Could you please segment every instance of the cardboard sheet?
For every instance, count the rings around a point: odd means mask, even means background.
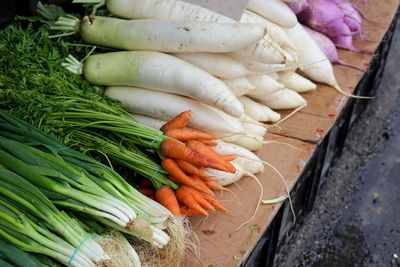
[[[192,226],[199,240],[200,258],[196,258],[189,250],[184,266],[236,266],[247,257],[278,211],[280,204],[272,205],[261,205],[254,219],[240,229],[236,230],[239,225],[247,220],[252,216],[260,196],[260,188],[255,180],[249,177],[245,177],[236,184],[228,186],[234,193],[225,192],[216,196],[230,209],[230,214],[219,212],[212,212],[208,218],[201,216],[191,217]],[[274,128],[265,136],[265,140],[271,140],[292,144],[295,148],[283,144],[267,143],[256,153],[261,159],[273,165],[284,177],[290,189],[296,182],[303,168],[312,155],[315,148],[329,130],[348,99],[332,88],[324,85],[318,85],[317,90],[303,95],[308,102],[308,106],[280,125],[281,129]],[[367,33],[366,38],[374,40],[381,40],[389,25],[399,5],[399,0],[369,0],[367,5],[359,5],[368,17],[386,26],[382,27],[363,21]],[[265,165],[265,171],[257,176],[264,189],[262,199],[272,199],[285,194],[285,185],[277,173],[269,167]],[[343,90],[350,91],[354,89],[361,77],[361,72],[346,67],[335,65],[334,69],[337,79]],[[354,53],[340,50],[338,55],[342,60],[360,67],[366,68],[371,59],[371,55]],[[357,39],[354,43],[355,47],[373,52],[380,42],[362,42]],[[283,116],[291,111],[281,111]]]

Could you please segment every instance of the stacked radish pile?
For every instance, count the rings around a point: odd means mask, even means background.
[[[265,13],[254,14],[251,10],[270,10],[271,7],[258,8],[258,1],[250,1],[248,9],[243,15],[239,22],[196,5],[176,0],[151,1],[121,0],[105,0],[109,12],[124,19],[95,16],[86,16],[81,21],[70,16],[60,19],[54,29],[70,29],[67,35],[79,31],[83,39],[89,43],[128,51],[94,55],[87,58],[83,65],[71,59],[65,64],[70,70],[84,74],[85,78],[93,84],[106,86],[105,95],[118,99],[129,112],[155,119],[169,120],[184,110],[193,110],[193,115],[189,126],[212,134],[226,141],[244,146],[250,150],[256,150],[261,148],[267,125],[258,122],[278,122],[281,115],[273,110],[286,109],[294,109],[305,105],[306,101],[297,93],[316,89],[315,84],[295,72],[299,65],[305,71],[313,64],[321,65],[319,58],[312,62],[300,62],[301,55],[295,39],[288,35],[283,28],[288,25],[279,25]],[[297,21],[295,15],[284,3],[271,1],[273,13],[282,14],[287,13]],[[335,85],[334,74],[330,71],[329,82]],[[99,4],[99,0],[88,0],[95,4]]]
[[[52,29],[66,31],[60,35],[80,33],[83,39],[89,43],[128,51],[91,55],[82,63],[70,56],[64,66],[75,73],[83,74],[88,81],[96,85],[106,86],[103,94],[121,101],[123,107],[142,123],[157,129],[182,112],[191,110],[192,114],[186,126],[211,134],[220,139],[213,148],[225,148],[229,142],[234,153],[243,153],[241,160],[234,159],[231,172],[253,174],[263,170],[261,160],[250,151],[261,148],[264,135],[268,126],[261,122],[278,122],[281,116],[273,110],[302,108],[307,103],[298,93],[316,89],[316,84],[296,73],[297,67],[312,80],[329,84],[340,91],[332,70],[332,65],[303,27],[298,23],[295,14],[280,0],[263,1],[251,0],[239,22],[201,7],[180,0],[150,0],[146,1],[132,0],[75,0],[75,2],[95,3],[97,8],[104,2],[111,13],[123,19],[90,15],[80,20],[71,16],[62,17]],[[237,176],[233,177],[227,169],[204,170],[215,177],[223,186],[237,180]],[[170,179],[176,179],[167,163],[183,168],[175,159],[163,161],[163,166],[170,174]],[[197,140],[186,143],[186,147],[196,144]],[[251,165],[242,169],[243,164]]]

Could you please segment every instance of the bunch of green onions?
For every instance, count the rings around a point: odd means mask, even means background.
[[[169,242],[169,236],[161,230],[164,226],[163,224],[171,215],[169,211],[161,205],[143,195],[126,182],[123,178],[110,168],[83,154],[68,148],[59,143],[36,128],[0,109],[0,164],[6,167],[19,175],[23,176],[42,191],[56,205],[62,208],[90,215],[98,221],[110,227],[150,242],[155,246],[161,248]]]
[[[43,254],[53,258],[66,265],[70,264],[73,266],[96,266],[96,264],[104,263],[108,261],[109,257],[97,243],[90,239],[81,244],[89,235],[65,213],[58,210],[50,200],[35,186],[23,177],[1,165],[0,170],[0,237],[25,251]],[[1,159],[7,154],[1,151]]]

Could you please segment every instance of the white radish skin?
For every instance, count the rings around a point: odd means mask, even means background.
[[[184,1],[174,0],[148,0],[144,1],[140,0],[106,0],[107,7],[110,12],[120,17],[133,19],[134,18],[143,18],[164,19],[180,21],[206,21],[224,23],[235,23],[236,21],[230,18],[194,4],[188,3]],[[254,57],[257,57],[256,53],[262,56],[261,47],[268,47],[266,44],[258,43],[259,44],[250,45],[248,51],[241,51],[246,55]]]
[[[256,120],[255,120],[252,118],[245,114],[240,118],[240,121],[243,123],[249,123],[257,125],[264,128],[269,128],[266,125]]]
[[[138,121],[144,125],[156,129],[160,129],[167,121],[168,120],[164,120],[156,118],[155,118],[141,114],[135,113],[131,113],[132,116]]]
[[[293,69],[293,66],[288,66],[285,64],[267,64],[256,61],[251,59],[246,56],[241,55],[237,53],[230,53],[231,56],[236,60],[243,64],[248,70],[254,74],[266,74],[285,70],[292,69]]]
[[[316,43],[306,31],[301,24],[297,23],[293,28],[286,28],[284,29],[286,33],[296,46],[298,53],[299,57],[300,65],[299,69],[303,71],[308,77],[315,81],[328,84],[337,89],[340,90],[340,88],[335,78],[332,66],[328,59]]]
[[[90,43],[98,45],[126,50],[146,50],[164,52],[229,52],[243,49],[256,42],[265,35],[266,29],[263,25],[251,23],[220,23],[201,21],[174,21],[154,19],[125,20],[116,18],[96,16],[85,16],[80,25],[80,33],[84,40]]]
[[[274,43],[270,40],[266,38],[263,38],[256,43],[247,47],[247,48],[233,52],[244,57],[254,60],[259,61],[265,64],[282,64],[286,63],[286,58],[283,52],[279,47],[279,46]]]
[[[255,86],[250,83],[247,78],[243,77],[239,78],[226,80],[223,80],[224,82],[227,86],[235,95],[236,96],[242,96],[254,90],[255,88]]]
[[[257,121],[264,122],[277,122],[280,118],[281,117],[279,113],[275,112],[267,106],[257,102],[248,97],[244,96],[238,98],[244,106],[245,110],[245,114]]]
[[[187,96],[218,108],[234,116],[241,117],[244,112],[242,105],[235,96],[223,82],[203,70],[173,56],[162,53],[150,51],[128,51],[126,52],[117,52],[93,55],[87,58],[83,67],[83,72],[86,79],[93,84],[111,86],[134,86],[178,94]]]
[[[294,109],[307,104],[306,100],[302,97],[296,92],[292,90],[286,88],[284,89],[276,92],[267,96],[263,97],[258,96],[255,100],[273,109]]]
[[[132,19],[143,18],[168,19],[171,20],[187,20],[208,21],[226,23],[236,22],[234,20],[205,8],[184,1],[174,0],[145,0],[147,1],[139,0],[106,0],[107,9],[112,13],[119,17]]]
[[[211,133],[213,132],[210,133],[218,137],[222,140],[226,142],[232,143],[243,147],[251,151],[260,150],[263,144],[263,136],[256,135],[249,133],[243,134],[243,133],[227,135],[228,134]]]
[[[280,26],[249,10],[245,10],[240,20],[242,22],[252,23],[256,23],[264,25],[268,29],[267,34],[263,37],[269,39],[276,44],[279,48],[282,54],[286,57],[287,63],[292,63],[290,64],[298,65],[298,57],[296,47],[293,43],[287,36],[284,30]]]
[[[278,80],[279,79],[279,75],[278,72],[273,72],[275,73],[269,73],[268,75],[275,80]]]
[[[295,26],[297,22],[296,16],[290,8],[284,3],[280,0],[250,0],[247,6],[247,10],[248,9],[279,25],[279,26],[284,27],[290,28]]]
[[[289,39],[282,27],[259,15],[249,10],[245,10],[241,17],[240,22],[255,23],[261,24],[265,26],[268,30],[266,35],[274,42],[276,43],[284,49],[286,50],[286,48],[290,48],[295,51],[296,51],[296,47],[293,42]]]
[[[255,86],[255,89],[248,93],[249,96],[264,96],[268,95],[285,88],[285,86],[274,79],[269,75],[265,74],[263,75],[256,75],[248,76],[247,78],[251,84]]]
[[[227,54],[211,53],[177,53],[173,55],[200,68],[209,73],[217,77],[224,79],[234,79],[243,77],[251,74],[247,68],[241,63],[235,60]]]
[[[238,118],[229,115],[220,110],[186,97],[176,95],[153,90],[131,87],[115,87],[106,87],[105,95],[118,100],[121,101],[123,107],[130,113],[137,113],[164,120],[170,120],[182,112],[190,109],[192,113],[188,126],[207,132],[232,133],[239,133],[244,131],[242,124]]]
[[[258,124],[248,123],[242,123],[245,131],[247,133],[249,133],[260,136],[264,136],[267,130],[267,128],[262,126],[256,125]]]
[[[224,172],[226,171],[221,171],[209,168],[203,168],[200,170],[215,180],[216,183],[222,186],[226,186],[230,184],[234,183],[241,179],[246,173],[247,171],[234,160],[230,162],[236,169],[236,173]]]
[[[299,93],[302,93],[317,89],[316,88],[316,85],[306,78],[294,72],[280,72],[278,81],[283,84],[284,84],[286,88],[293,90]]]
[[[217,145],[210,147],[220,155],[225,155],[234,154],[238,156],[238,158],[234,160],[240,165],[253,174],[263,172],[264,169],[264,165],[261,160],[257,155],[245,148],[232,143],[228,143],[221,140],[216,140]]]

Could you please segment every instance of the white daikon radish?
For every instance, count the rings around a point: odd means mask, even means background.
[[[267,38],[263,38],[256,43],[247,47],[247,48],[233,52],[245,57],[254,60],[259,61],[266,64],[285,64],[287,60],[286,59],[285,54],[279,46]]]
[[[107,6],[108,10],[112,13],[120,17],[133,19],[135,18],[164,19],[182,21],[182,20],[195,21],[206,21],[224,23],[235,23],[236,21],[230,18],[194,4],[188,3],[184,1],[174,0],[145,0],[147,1],[139,0],[105,0]],[[258,43],[249,46],[249,49],[241,51],[246,55],[254,58],[258,55],[263,55],[263,47],[268,47],[268,45],[256,42]],[[75,0],[75,2],[85,2],[100,3],[104,0]]]
[[[296,92],[292,90],[285,88],[269,95],[263,97],[259,96],[258,97],[254,99],[257,101],[273,109],[294,109],[307,104],[306,100],[302,97]]]
[[[177,0],[105,0],[107,8],[110,12],[119,17],[131,19],[144,18],[150,18],[174,20],[195,20],[202,21],[223,22],[230,23],[235,21],[228,17],[222,15],[200,6],[183,1]],[[73,2],[102,2],[103,0],[76,0]]]
[[[251,72],[241,63],[226,54],[214,53],[175,53],[173,55],[200,68],[209,73],[217,77],[224,79],[234,79],[243,77],[251,74]]]
[[[263,104],[257,102],[245,96],[239,97],[239,99],[244,106],[246,116],[247,115],[255,120],[262,122],[277,122],[280,118],[281,117],[279,113],[275,112],[267,106]]]
[[[263,144],[263,136],[256,135],[249,133],[244,133],[246,134],[241,133],[235,134],[225,134],[209,132],[212,134],[218,137],[222,140],[226,142],[233,143],[237,145],[241,146],[251,151],[253,151],[257,150],[261,148]]]
[[[278,72],[273,72],[275,73],[269,73],[268,75],[275,80],[278,80],[279,79],[279,75]]]
[[[261,24],[249,23],[218,23],[206,21],[171,21],[163,19],[147,19],[127,20],[109,17],[93,16],[86,16],[80,21],[71,19],[76,25],[69,25],[72,31],[78,29],[83,39],[87,42],[98,45],[126,50],[147,50],[163,52],[229,52],[246,48],[261,39],[266,34],[266,27]]]
[[[300,23],[297,23],[295,27],[291,28],[286,28],[284,29],[288,36],[293,42],[296,45],[299,56],[300,65],[299,69],[302,71],[311,79],[318,82],[325,83],[333,87],[344,95],[351,96],[351,95],[341,90],[341,89],[335,78],[333,70],[332,65],[329,60],[311,37]]]
[[[238,118],[231,116],[220,110],[189,98],[163,92],[146,89],[131,87],[121,87],[115,86],[113,87],[107,87],[105,91],[105,95],[121,101],[123,107],[130,113],[137,113],[164,120],[170,120],[182,112],[188,110],[192,110],[191,118],[189,122],[188,126],[208,132],[231,133],[242,133],[244,130],[242,124]]]
[[[265,26],[267,28],[267,32],[266,36],[285,50],[289,48],[292,50],[296,51],[296,47],[292,41],[288,37],[282,27],[259,15],[249,10],[245,10],[241,17],[240,22],[255,23],[261,24]]]
[[[295,26],[297,22],[296,16],[292,10],[284,3],[280,0],[250,0],[247,6],[247,10],[248,9],[279,25],[280,26],[290,28]]]
[[[249,133],[260,136],[264,136],[267,130],[267,128],[253,123],[242,123],[245,131],[247,133]]]
[[[269,64],[261,63],[261,62],[250,59],[248,57],[241,55],[237,53],[229,53],[233,58],[241,63],[251,72],[253,72],[253,76],[255,74],[265,74],[286,70],[293,69],[293,66],[289,66],[285,64]]]
[[[250,92],[255,89],[255,86],[254,86],[249,82],[247,78],[243,77],[239,78],[226,80],[223,80],[224,82],[227,86],[235,95],[236,96],[241,96],[246,94]]]
[[[151,117],[146,115],[135,113],[131,113],[132,116],[138,121],[144,125],[155,129],[159,129],[168,121],[156,118]]]
[[[151,51],[125,51],[93,55],[88,57],[83,64],[83,73],[86,79],[90,82],[97,85],[115,86],[134,86],[167,92],[187,96],[218,108],[234,116],[241,117],[244,112],[242,105],[222,81],[197,67],[180,59],[167,54]]]
[[[293,90],[299,93],[301,93],[316,89],[316,85],[306,78],[294,72],[279,72],[279,77],[278,81],[283,84],[284,84],[286,88]]]
[[[246,175],[247,171],[247,170],[242,167],[239,163],[234,160],[229,162],[236,168],[236,173],[232,173],[223,171],[216,170],[211,168],[201,168],[201,171],[209,176],[214,179],[216,183],[222,186],[226,186],[228,185],[236,182]]]
[[[247,78],[251,84],[255,85],[255,89],[248,93],[249,96],[260,96],[258,95],[265,96],[275,92],[284,89],[285,86],[274,79],[269,75],[263,74],[265,75],[256,75],[248,76]]]
[[[237,162],[244,168],[250,172],[254,174],[256,173],[263,172],[264,168],[262,161],[257,155],[245,148],[232,143],[225,142],[221,140],[214,140],[218,145],[210,147],[219,154],[224,155],[234,154],[238,156],[238,158],[234,160]]]
[[[264,25],[267,29],[267,34],[262,38],[264,39],[268,38],[273,42],[278,45],[282,54],[286,57],[287,63],[291,62],[292,64],[297,65],[299,64],[298,57],[296,47],[293,43],[287,36],[285,32],[281,27],[259,15],[249,10],[245,10],[240,20],[242,22],[254,23],[258,23]]]
[[[266,125],[258,121],[257,121],[245,114],[240,118],[240,121],[243,123],[249,123],[257,125],[264,128],[269,128]]]

